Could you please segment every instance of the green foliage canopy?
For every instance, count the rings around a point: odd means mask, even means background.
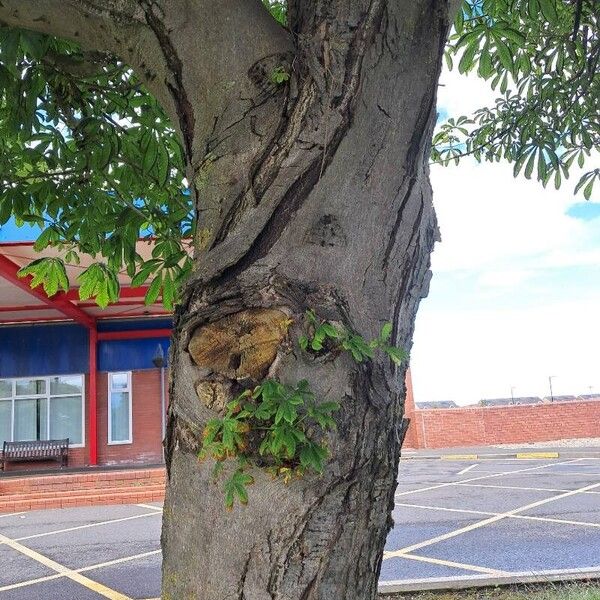
[[[126,271],[137,286],[152,278],[146,301],[153,302],[161,295],[168,308],[175,302],[178,288],[192,267],[184,245],[195,231],[195,211],[186,187],[182,146],[162,109],[125,64],[114,56],[82,51],[76,44],[31,32],[0,27],[0,227],[13,216],[18,224],[28,223],[40,225],[37,250],[53,245],[63,250],[65,262],[77,263],[80,253],[90,254],[96,261],[78,277],[81,297],[94,297],[102,306],[118,298],[117,272]],[[575,165],[584,171],[574,189],[589,199],[600,174],[597,164],[600,145],[600,72],[599,3],[595,0],[466,0],[458,13],[446,51],[447,66],[463,73],[475,72],[500,93],[495,105],[440,124],[433,141],[432,162],[447,165],[469,155],[480,161],[510,161],[515,173],[560,187]],[[26,269],[51,294],[69,285],[62,260],[40,259]],[[262,0],[276,20],[285,25],[287,6],[285,0]],[[152,257],[145,261],[136,251],[137,239],[150,236],[156,239]]]
[[[185,181],[182,148],[164,112],[127,66],[113,57],[95,53],[84,53],[73,43],[26,31],[2,28],[0,32],[0,227],[13,216],[18,224],[37,224],[42,229],[34,247],[39,251],[50,245],[63,249],[65,262],[78,263],[80,253],[89,254],[97,260],[78,277],[82,298],[93,296],[102,306],[117,299],[119,290],[116,274],[124,269],[139,285],[156,273],[158,282],[149,291],[148,301],[154,302],[161,291],[166,305],[172,305],[177,285],[186,275],[191,262],[182,244],[194,231],[194,217]],[[30,265],[26,271],[38,276],[34,281],[42,284],[49,295],[69,286],[62,261],[43,259]],[[136,251],[138,237],[156,237],[152,259],[143,261]]]
[[[522,173],[528,179],[535,175],[544,187],[552,180],[557,190],[569,175],[574,163],[582,170],[574,191],[582,190],[585,198],[590,200],[594,184],[600,177],[599,159],[600,141],[600,42],[599,34],[600,4],[595,0],[469,0],[464,2],[456,17],[445,55],[448,67],[464,74],[475,72],[500,93],[494,106],[481,108],[472,115],[453,118],[442,124],[434,137],[432,161],[446,165],[470,154],[479,161],[508,161],[514,164],[514,176]]]

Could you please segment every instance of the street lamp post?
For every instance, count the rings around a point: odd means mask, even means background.
[[[162,346],[158,344],[152,360],[153,364],[160,369],[161,410],[161,423],[162,439],[164,440],[166,433],[166,419],[165,396],[165,392],[164,373],[166,360]]]
[[[554,402],[553,390],[552,383],[552,379],[556,377],[557,376],[550,376],[548,377],[549,383],[550,392],[551,398],[551,402]]]
[[[514,404],[514,391],[516,387],[517,386],[511,386],[511,403]]]

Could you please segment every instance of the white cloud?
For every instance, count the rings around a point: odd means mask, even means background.
[[[570,189],[545,189],[537,182],[513,177],[510,164],[477,164],[472,161],[465,161],[458,167],[433,167],[432,174],[435,206],[441,226],[443,244],[433,256],[434,268],[439,271],[482,268],[507,260],[526,257],[535,266],[588,263],[596,257],[600,248],[594,247],[600,235],[600,219],[584,221],[565,215],[567,208],[575,202]]]
[[[555,394],[589,393],[589,386],[600,392],[600,370],[598,366],[598,341],[600,337],[600,320],[598,313],[600,294],[582,301],[577,300],[545,306],[541,303],[533,309],[449,310],[424,310],[418,319],[415,345],[412,355],[413,380],[416,400],[454,400],[461,404],[475,403],[482,398],[510,397],[510,387],[515,386],[515,395],[549,395],[548,376],[554,375],[553,385]]]
[[[568,208],[577,201],[572,192],[575,176],[560,190],[543,189],[538,182],[513,178],[511,164],[479,164],[467,161],[457,167],[433,167],[432,172],[434,198],[442,235],[442,243],[437,245],[432,262],[434,274],[429,298],[423,301],[418,318],[411,361],[416,401],[452,399],[463,405],[487,397],[508,397],[512,386],[516,395],[545,395],[549,393],[548,376],[553,375],[554,394],[600,391],[599,345],[600,337],[600,218],[585,221],[567,215]],[[453,115],[463,114],[492,101],[496,94],[487,90],[487,84],[474,77],[465,78],[445,73],[441,81],[449,85],[440,88],[439,105]]]

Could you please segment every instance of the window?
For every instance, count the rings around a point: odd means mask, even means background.
[[[118,373],[109,373],[108,390],[108,444],[123,444],[132,443],[132,415],[131,392],[131,373],[127,372],[122,372]]]
[[[40,378],[6,379],[0,381],[0,445],[5,441],[28,441],[69,438],[71,446],[83,446],[84,442],[84,396],[82,375],[72,375]]]

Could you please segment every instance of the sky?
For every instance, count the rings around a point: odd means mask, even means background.
[[[428,299],[423,300],[417,318],[411,365],[416,401],[453,400],[461,405],[475,403],[484,398],[511,397],[511,387],[514,396],[550,396],[548,377],[552,376],[553,394],[600,393],[600,191],[597,186],[590,202],[573,196],[575,175],[557,192],[551,184],[545,189],[535,181],[512,177],[512,166],[506,163],[480,164],[468,160],[457,167],[431,167],[434,199],[443,241],[437,244],[432,259],[433,278]],[[439,90],[438,109],[441,115],[458,116],[490,103],[496,96],[481,79],[444,72]]]
[[[411,364],[416,401],[453,400],[461,405],[475,403],[483,398],[510,397],[511,389],[515,396],[549,396],[548,376],[552,376],[554,394],[600,393],[600,190],[598,185],[591,202],[572,196],[574,174],[560,192],[521,178],[513,179],[511,164],[482,164],[466,161],[457,167],[433,167],[431,174],[442,242],[437,244],[432,259],[433,278],[428,299],[423,300],[417,319]],[[496,95],[482,79],[444,72],[439,90],[438,109],[441,115],[458,116],[490,103]],[[34,239],[37,232],[28,228],[18,230],[9,224],[0,229],[0,241]]]

